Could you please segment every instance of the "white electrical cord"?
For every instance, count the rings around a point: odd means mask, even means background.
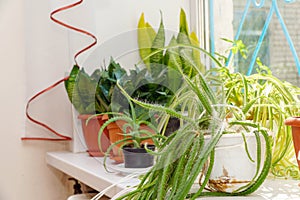
[[[92,200],[98,200],[108,191],[115,186],[123,182],[131,179],[135,177],[137,177],[143,173],[133,173],[131,174],[130,174],[124,177],[117,182],[111,185],[100,192],[91,199]],[[120,195],[120,193],[124,193],[126,191],[124,190],[129,191],[127,188],[123,190],[113,197],[114,198]]]

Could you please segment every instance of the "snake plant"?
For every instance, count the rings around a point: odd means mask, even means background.
[[[168,45],[166,45],[166,34],[167,30],[165,29],[162,17],[158,31],[156,32],[149,23],[145,21],[144,12],[141,16],[138,25],[138,41],[140,56],[143,62],[148,68],[150,70],[156,70],[156,66],[164,65],[169,67],[177,71],[179,67],[187,76],[192,77],[196,73],[194,67],[197,67],[201,72],[205,72],[205,67],[201,62],[200,55],[199,51],[188,48],[181,46],[175,47],[176,44],[191,45],[199,47],[199,42],[197,36],[193,31],[190,34],[185,12],[182,8],[180,12],[179,32],[173,35]],[[174,71],[169,70],[169,72],[168,81],[170,85],[179,85],[176,81],[176,77],[174,77]],[[173,46],[172,50],[171,48],[165,49],[166,46]]]
[[[84,69],[80,69],[76,64],[70,73],[69,78],[65,82],[65,86],[69,99],[79,114],[95,114],[99,113],[108,112],[110,109],[111,98],[113,89],[116,84],[117,80],[121,78],[126,72],[123,68],[112,59],[111,59],[110,63],[107,68],[97,69],[90,75],[86,73]]]
[[[174,92],[169,87],[167,80],[168,73],[167,69],[163,66],[156,66],[156,70],[149,70],[148,68],[136,66],[134,69],[130,69],[128,73],[124,75],[120,80],[119,78],[119,83],[124,89],[132,97],[140,100],[145,101],[162,105],[167,105],[174,96]],[[127,99],[123,95],[116,87],[113,92],[112,98],[112,102],[111,107],[113,112],[128,112],[128,109],[131,109]],[[136,114],[139,118],[143,118],[144,120],[148,120],[151,118],[145,109],[135,103],[133,106]],[[176,82],[181,83],[180,77]]]

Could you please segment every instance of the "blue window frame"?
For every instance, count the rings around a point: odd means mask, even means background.
[[[248,51],[248,56],[246,60],[239,54],[234,57],[234,64],[235,70],[245,74],[248,72],[249,64],[251,61],[253,53],[254,53],[257,42],[261,34],[267,15],[267,11],[263,10],[251,10],[247,15],[244,23],[244,27],[240,34],[239,39],[243,41],[246,46]],[[269,31],[267,31],[260,50],[257,55],[264,64],[268,66],[270,65],[269,36]],[[234,34],[238,31],[239,22],[243,15],[243,11],[238,7],[234,8],[233,26]],[[255,65],[254,67],[256,67],[256,63]]]
[[[210,14],[203,16],[209,18],[211,26],[209,30],[211,38],[210,50],[218,49],[213,46],[218,46],[221,36],[214,32],[214,28],[218,28],[216,24],[221,24],[216,20],[229,20],[225,17],[216,19],[215,15],[222,13],[221,16],[232,15],[232,27],[227,27],[232,29],[234,33],[230,39],[241,39],[246,45],[249,51],[247,60],[243,60],[240,56],[235,56],[232,63],[237,71],[247,74],[255,73],[255,61],[258,56],[264,64],[270,67],[273,74],[282,80],[286,80],[296,85],[300,86],[300,64],[298,54],[300,51],[300,38],[299,34],[300,22],[300,0],[208,0],[199,0],[199,2],[204,2],[209,3],[210,9]],[[228,6],[232,6],[232,9],[228,9]]]

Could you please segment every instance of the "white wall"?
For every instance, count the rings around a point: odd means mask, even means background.
[[[28,199],[26,200],[43,199],[53,200],[56,199],[64,199],[66,196],[64,188],[64,176],[46,165],[44,158],[45,152],[49,151],[65,149],[66,143],[55,144],[46,142],[21,142],[20,138],[25,131],[24,121],[25,123],[24,108],[26,87],[25,83],[25,40],[23,14],[24,1],[20,0],[8,0],[10,1],[0,2],[0,42],[1,46],[0,51],[1,68],[2,74],[0,87],[2,95],[0,106],[1,113],[1,127],[0,154],[2,159],[0,167],[1,180],[0,187],[0,199],[6,200]]]
[[[124,1],[118,0],[91,0],[87,6],[90,11],[86,13],[93,13],[93,19],[91,21],[94,26],[88,29],[93,30],[99,41],[96,47],[89,51],[83,56],[81,56],[81,60],[85,68],[89,69],[90,68],[94,69],[95,65],[103,64],[104,60],[109,61],[110,56],[112,56],[125,67],[132,68],[138,60],[137,30],[136,32],[139,17],[143,11],[145,15],[145,20],[151,24],[156,30],[159,26],[161,18],[161,10],[164,23],[166,34],[169,35],[179,30],[179,20],[180,8],[183,8],[188,14],[190,9],[188,0],[122,0]],[[72,34],[73,42],[75,38],[80,36]]]
[[[50,1],[30,0],[26,1],[18,0],[1,0],[0,5],[0,54],[2,78],[0,86],[2,97],[0,105],[1,115],[1,127],[0,154],[2,159],[0,167],[0,200],[15,200],[19,199],[30,200],[61,200],[66,199],[68,192],[68,177],[45,163],[45,152],[50,151],[65,150],[69,148],[69,143],[63,142],[20,141],[20,136],[48,136],[49,132],[27,121],[25,117],[25,105],[29,97],[61,78],[69,71],[73,64],[71,59],[74,51],[83,45],[86,40],[73,33],[69,33],[49,20],[49,12],[56,6]],[[102,14],[96,14],[102,18],[90,24],[84,21],[86,16],[81,13],[77,14],[78,23],[82,23],[92,30],[97,30],[97,35],[103,35],[101,42],[120,32],[134,29],[141,11],[145,9],[146,18],[154,25],[159,23],[159,11],[161,7],[164,12],[166,26],[175,28],[178,24],[179,7],[185,7],[188,12],[188,1],[182,0],[154,1],[135,1],[136,4],[142,2],[143,7],[131,8],[130,3],[126,4],[119,7],[114,6],[115,2],[104,0],[96,2]],[[31,106],[30,112],[32,116],[50,125],[59,131],[70,134],[72,131],[71,108],[62,86],[35,100]],[[118,29],[111,29],[103,25],[108,22]],[[72,15],[65,14],[67,19],[73,19]],[[124,20],[122,26],[118,24],[120,20]],[[125,10],[129,7],[134,10]],[[125,26],[129,30],[123,30]],[[89,1],[85,1],[86,6]]]

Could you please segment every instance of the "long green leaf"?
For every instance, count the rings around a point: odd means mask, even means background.
[[[157,33],[155,37],[151,47],[151,51],[152,53],[159,49],[163,48],[165,45],[165,31],[163,21],[163,19],[161,15],[161,20],[159,28]],[[163,62],[163,51],[160,51],[150,57],[150,63],[155,65],[156,64],[162,64]]]
[[[206,70],[205,66],[202,64],[200,56],[200,52],[197,50],[193,49],[193,58],[195,65],[199,68],[199,72],[200,71],[204,74]],[[199,41],[195,32],[191,32],[190,36],[188,37],[190,37],[190,41],[192,46],[200,47],[200,45]]]
[[[138,24],[138,43],[140,56],[142,60],[143,60],[147,67],[150,67],[150,59],[148,58],[146,58],[151,52],[152,45],[156,35],[156,33],[155,31],[149,23],[145,22],[144,15],[144,13],[142,13]]]

